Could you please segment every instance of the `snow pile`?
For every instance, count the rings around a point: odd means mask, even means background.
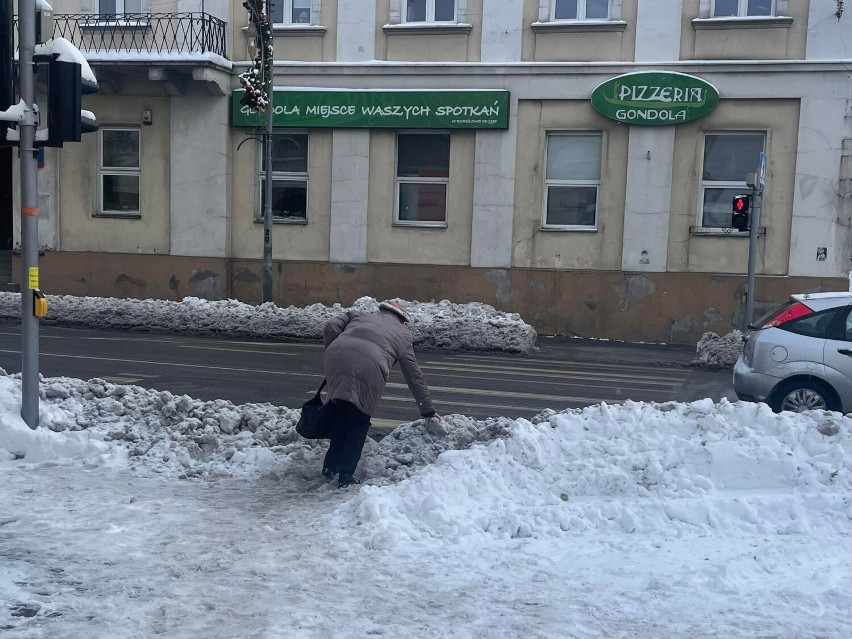
[[[0,376],[0,409],[14,415],[10,425],[0,423],[0,461],[21,460],[25,463],[81,458],[126,463],[138,472],[176,478],[242,477],[273,474],[306,490],[317,477],[328,444],[327,440],[305,440],[294,430],[301,411],[266,403],[235,405],[225,400],[201,401],[188,396],[111,383],[100,379],[46,378],[41,385],[40,429],[31,431],[20,418],[20,375]],[[399,427],[378,444],[368,440],[359,473],[374,483],[399,482],[437,459],[441,453],[506,436],[514,420],[504,418],[479,421],[453,414],[439,422],[419,420]]]
[[[254,306],[234,300],[210,301],[188,296],[179,302],[148,299],[144,300],[47,295],[50,311],[44,322],[118,330],[130,330],[282,340],[293,339],[322,339],[322,327],[325,321],[348,310],[337,303],[330,307],[318,303],[303,307],[278,307],[271,303]],[[431,303],[401,300],[411,312],[415,346],[420,349],[438,349],[483,351],[531,352],[535,349],[536,332],[516,314],[500,312],[488,305],[479,303],[456,304],[446,301]],[[0,317],[20,318],[20,297],[19,293],[0,292]],[[373,297],[361,297],[349,308],[372,312],[378,311],[378,303]]]
[[[45,429],[31,430],[20,416],[21,402],[20,384],[5,376],[5,371],[0,370],[4,376],[0,377],[0,462],[24,460],[29,463],[75,459],[95,460],[109,452],[109,446],[88,433],[82,432],[55,433]]]
[[[438,459],[441,454],[447,451],[468,449],[475,444],[488,442],[508,436],[515,421],[507,417],[491,418],[479,421],[462,415],[447,415],[439,421],[428,420],[424,424],[422,420],[399,426],[363,455],[361,469],[365,478],[374,484],[398,483]]]
[[[509,427],[509,436],[468,450],[446,452],[430,467],[395,486],[364,486],[357,497],[337,510],[338,524],[359,526],[368,546],[381,549],[402,542],[475,537],[499,539],[569,535],[626,533],[663,536],[745,529],[761,534],[805,534],[817,529],[846,534],[852,513],[848,495],[852,486],[852,419],[834,413],[774,414],[765,405],[703,401],[690,404],[649,404],[628,402],[621,406],[602,405],[542,415],[535,421],[517,420]]]
[[[722,337],[712,331],[704,334],[697,344],[697,358],[693,360],[692,365],[714,369],[733,367],[743,350],[743,335],[741,331],[736,330]]]
[[[325,443],[302,439],[294,430],[300,411],[266,403],[237,406],[225,400],[201,401],[188,396],[130,386],[112,384],[99,379],[48,378],[41,383],[40,424],[48,430],[64,434],[85,431],[90,438],[107,443],[137,469],[177,478],[252,475],[273,469],[301,478],[316,473],[318,449],[324,453]],[[20,406],[20,381],[0,377],[0,397],[14,397]],[[25,462],[34,461],[30,453],[21,456]],[[36,452],[36,461],[43,456]]]

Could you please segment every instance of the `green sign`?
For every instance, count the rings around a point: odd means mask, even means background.
[[[608,118],[629,124],[659,126],[674,125],[696,120],[709,114],[719,103],[719,92],[713,85],[700,78],[677,72],[648,71],[629,73],[608,80],[595,88],[590,98],[593,108]]]
[[[289,90],[275,90],[273,101],[273,123],[274,127],[335,128],[453,129],[508,129],[509,93],[503,90],[463,91],[359,91],[337,90]],[[238,91],[232,95],[232,125],[236,127],[264,127],[266,114],[253,113],[240,103],[244,92]]]

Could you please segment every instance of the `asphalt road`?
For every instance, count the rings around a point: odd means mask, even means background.
[[[556,410],[599,403],[616,403],[629,399],[640,401],[692,401],[706,397],[734,399],[730,371],[708,371],[685,366],[695,356],[692,349],[659,345],[627,345],[613,342],[540,337],[538,352],[532,355],[482,354],[433,352],[417,353],[422,370],[441,414],[461,413],[479,419],[496,416],[531,417],[547,407]],[[136,385],[207,400],[222,398],[236,403],[263,402],[298,407],[310,397],[322,380],[322,345],[315,343],[258,341],[165,334],[110,331],[42,325],[40,333],[40,371],[45,377],[66,376],[87,379],[98,377],[113,383]],[[394,370],[373,425],[380,432],[418,418],[416,406],[399,371]],[[12,322],[0,322],[0,364],[9,374],[21,371],[20,326]]]

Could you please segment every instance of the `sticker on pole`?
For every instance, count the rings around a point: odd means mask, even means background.
[[[39,267],[29,267],[28,274],[28,289],[39,289]]]

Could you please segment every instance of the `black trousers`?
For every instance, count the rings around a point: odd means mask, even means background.
[[[331,426],[330,446],[324,460],[324,467],[337,472],[341,478],[352,477],[359,462],[368,431],[371,425],[370,416],[364,413],[351,403],[343,400],[333,400],[326,405],[325,412]]]

